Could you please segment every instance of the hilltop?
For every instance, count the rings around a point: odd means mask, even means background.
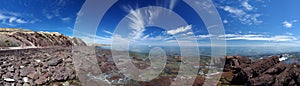
[[[18,47],[22,48],[29,47],[42,47],[61,46],[70,46],[81,45],[85,45],[87,44],[80,39],[78,38],[73,38],[62,34],[57,32],[38,32],[24,29],[12,28],[0,28],[0,47],[5,49],[13,47]]]

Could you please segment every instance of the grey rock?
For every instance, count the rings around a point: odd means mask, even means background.
[[[14,68],[12,67],[8,67],[7,70],[11,72],[14,72]]]
[[[4,78],[4,81],[9,82],[14,82],[16,80],[9,78]]]
[[[36,71],[36,69],[32,67],[28,67],[30,68],[24,68],[20,70],[20,75],[23,76],[27,76],[27,75]]]
[[[23,86],[31,86],[27,83],[24,83]]]
[[[56,66],[63,61],[62,58],[56,58],[52,59],[49,61],[48,62],[49,66]]]
[[[36,79],[38,79],[39,75],[35,73],[32,73],[26,76],[28,77],[35,80]]]
[[[38,79],[33,82],[36,84],[40,85],[44,83],[45,83],[45,81],[41,79]]]

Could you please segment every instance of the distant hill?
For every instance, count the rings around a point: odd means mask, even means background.
[[[82,45],[86,46],[86,43],[81,40],[82,39],[69,37],[57,32],[37,32],[23,29],[13,28],[0,28],[0,46],[1,48],[12,47],[42,47],[61,46],[69,46]]]
[[[109,44],[86,44],[89,46],[112,46]]]

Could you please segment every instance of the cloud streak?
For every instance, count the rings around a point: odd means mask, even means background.
[[[105,30],[102,31],[105,33],[110,35],[114,34],[112,32]]]
[[[185,37],[182,39],[188,40],[192,38],[194,38],[198,40],[198,41],[203,40],[216,39],[220,40],[224,40],[231,41],[236,40],[253,41],[267,41],[280,42],[297,41],[298,39],[298,38],[294,36],[290,35],[277,35],[273,36],[258,34],[243,34],[245,35],[239,34],[232,34],[216,35],[207,34],[205,35],[200,35]]]
[[[189,30],[191,30],[192,26],[193,25],[186,25],[188,26],[184,26],[171,30],[167,31],[168,34],[174,35],[180,33],[185,32]]]
[[[291,36],[277,35],[278,36],[268,37],[254,36],[249,36],[251,37],[247,36],[243,36],[228,38],[225,39],[227,40],[243,40],[258,41],[274,41],[278,42],[289,41],[295,41],[298,39],[295,37]]]

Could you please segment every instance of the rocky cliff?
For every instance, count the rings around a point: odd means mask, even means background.
[[[72,38],[56,32],[36,32],[28,30],[19,29],[7,28],[0,28],[0,47],[4,48],[9,47],[29,47],[27,46],[34,47],[41,47],[60,46],[66,46],[83,45],[87,45],[80,39],[76,38]]]

